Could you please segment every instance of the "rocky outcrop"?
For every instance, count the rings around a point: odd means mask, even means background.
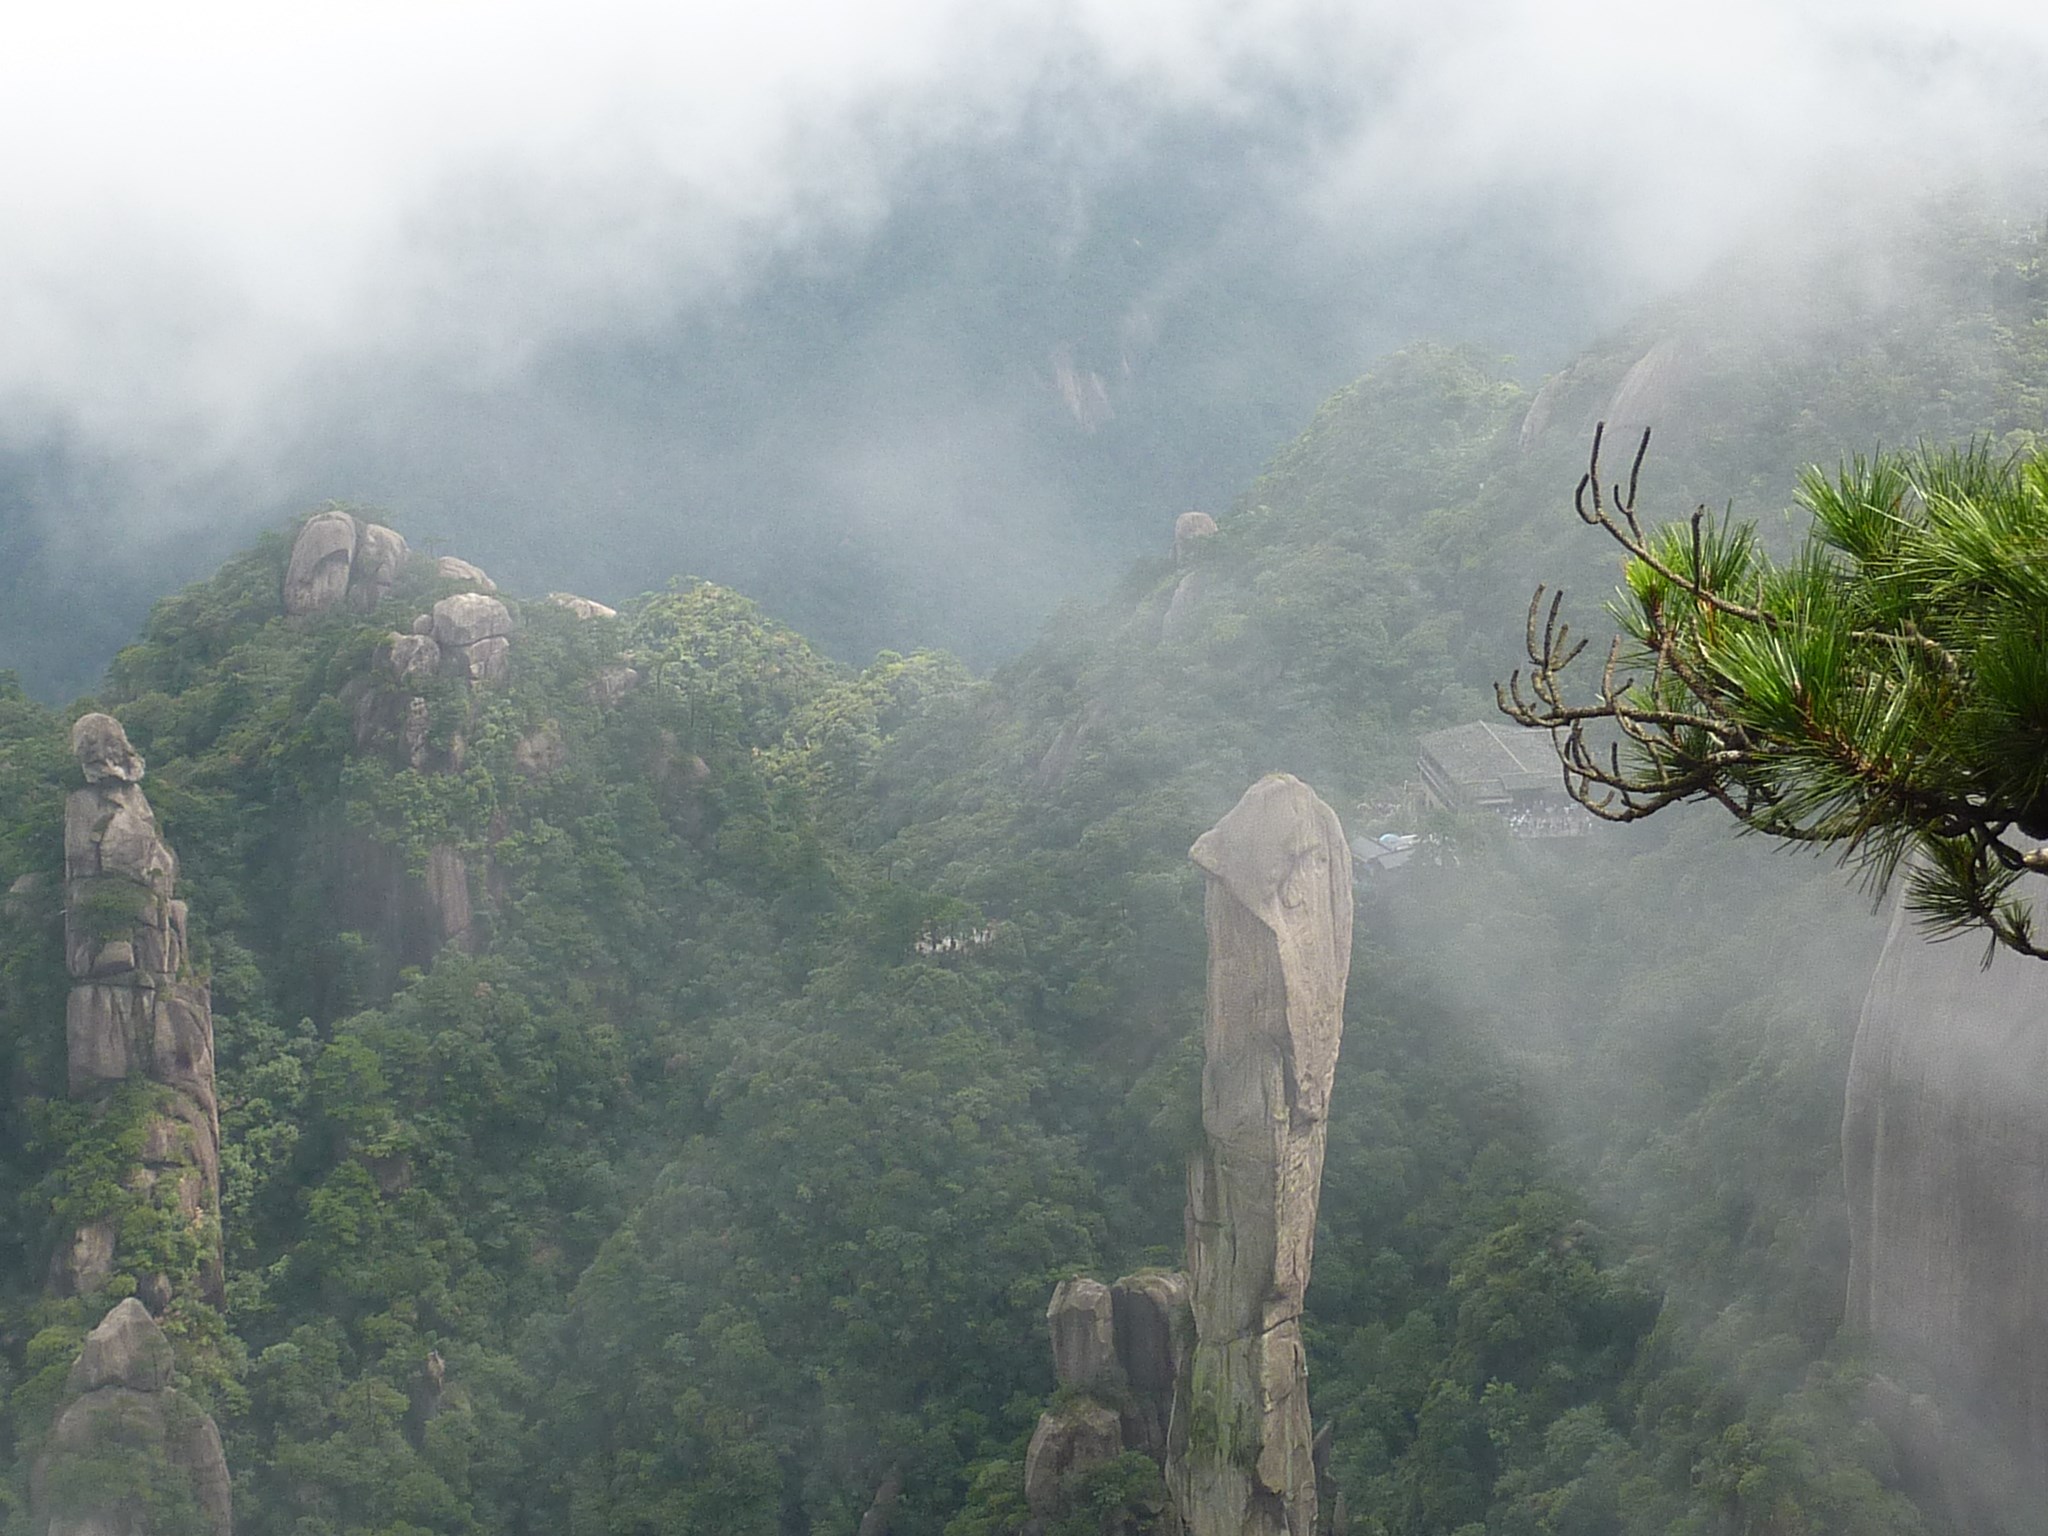
[[[460,583],[485,593],[494,593],[498,590],[496,584],[482,569],[467,561],[453,556],[444,555],[437,558],[435,565],[435,574],[438,579]]]
[[[1542,437],[1551,425],[1560,401],[1573,380],[1573,371],[1568,369],[1547,377],[1533,397],[1518,431],[1518,449],[1526,453]]]
[[[1930,943],[1901,905],[1895,914],[1858,1023],[1846,1091],[1842,1135],[1852,1243],[1845,1325],[1866,1340],[1884,1375],[1875,1388],[1874,1414],[1890,1431],[1902,1464],[1949,1506],[1959,1528],[1987,1532],[2037,1530],[2038,1511],[2048,1507],[2048,964],[2002,952],[1983,970],[1984,948],[1966,940]]]
[[[1176,584],[1161,620],[1160,636],[1163,643],[1172,644],[1188,638],[1194,631],[1196,619],[1207,587],[1206,571],[1192,570],[1185,573]]]
[[[436,602],[432,615],[432,638],[440,650],[442,670],[449,675],[470,681],[487,683],[500,681],[507,675],[512,619],[506,605],[495,597],[480,593],[459,593]]]
[[[1189,511],[1178,515],[1174,525],[1174,559],[1176,565],[1185,565],[1192,556],[1197,545],[1217,532],[1217,525],[1213,517],[1202,511]]]
[[[903,1492],[903,1476],[900,1468],[892,1468],[877,1488],[875,1494],[856,1531],[856,1536],[889,1536]]]
[[[454,679],[475,688],[502,683],[509,674],[514,620],[506,604],[491,594],[471,591],[445,596],[413,621],[408,632],[391,632],[378,648],[371,674],[352,680],[342,696],[353,712],[357,750],[384,754],[399,765],[425,774],[456,774],[466,766],[474,693],[439,691],[439,707],[430,700],[437,679]],[[426,965],[443,945],[469,948],[476,940],[471,857],[455,845],[437,844],[428,850],[424,868],[409,868],[394,849],[358,832],[342,849],[343,920],[357,931],[377,936],[383,949],[398,965]],[[521,738],[514,750],[514,767],[535,779],[560,770],[567,758],[567,745],[558,723],[548,720]]]
[[[331,510],[312,515],[301,527],[290,555],[283,586],[283,605],[287,615],[308,616],[326,612],[341,603],[354,612],[369,612],[392,591],[410,554],[405,539],[389,527],[361,521],[345,511]]]
[[[438,675],[442,666],[442,649],[430,632],[424,633],[391,634],[379,657],[400,684],[422,681]]]
[[[1061,342],[1052,349],[1051,361],[1055,386],[1060,398],[1073,419],[1083,432],[1091,435],[1115,418],[1116,413],[1110,398],[1106,382],[1099,373],[1077,364],[1072,342]]]
[[[1190,1281],[1185,1273],[1149,1271],[1119,1279],[1111,1289],[1115,1351],[1124,1386],[1122,1437],[1125,1447],[1144,1451],[1164,1468],[1170,1428],[1193,1339]]]
[[[1190,1160],[1186,1229],[1195,1341],[1168,1446],[1168,1482],[1186,1529],[1196,1536],[1309,1536],[1316,1530],[1317,1496],[1300,1315],[1309,1278],[1327,1123],[1350,957],[1352,906],[1347,845],[1336,814],[1298,779],[1274,774],[1258,782],[1190,852],[1207,879],[1208,987],[1202,1096],[1203,1146]]]
[[[559,771],[566,765],[568,758],[567,744],[558,721],[549,718],[536,728],[523,734],[513,747],[513,768],[523,776],[532,779],[541,779]]]
[[[489,639],[508,637],[511,632],[511,618],[505,604],[496,597],[480,593],[460,593],[442,599],[434,605],[431,617],[431,635],[444,651],[465,649]]]
[[[1123,1452],[1119,1415],[1114,1407],[1090,1397],[1076,1397],[1042,1414],[1026,1451],[1024,1474],[1026,1503],[1035,1519],[1042,1522],[1056,1518],[1066,1510],[1075,1475],[1113,1460]]]
[[[550,592],[547,599],[551,604],[566,609],[580,619],[618,618],[617,609],[591,599],[564,592]]]
[[[397,583],[409,554],[407,542],[393,530],[378,524],[364,523],[359,525],[358,538],[348,586],[345,596],[347,604],[354,611],[367,613],[376,607]]]
[[[1078,1476],[1131,1450],[1145,1452],[1164,1472],[1167,1437],[1192,1329],[1186,1275],[1150,1271],[1122,1278],[1113,1285],[1078,1276],[1057,1285],[1046,1314],[1055,1370],[1063,1397],[1042,1415],[1030,1442],[1024,1467],[1026,1500],[1039,1527],[1070,1513]],[[1164,1529],[1179,1529],[1168,1512]]]
[[[586,689],[589,698],[602,709],[616,708],[643,680],[641,672],[633,666],[622,663],[601,668]]]
[[[31,1474],[31,1529],[43,1536],[154,1536],[158,1533],[202,1531],[214,1536],[228,1536],[232,1529],[230,1483],[218,1431],[210,1416],[171,1386],[173,1354],[169,1342],[141,1302],[131,1297],[117,1304],[88,1337],[66,1380],[64,1401]]]
[[[1666,418],[1685,372],[1685,352],[1678,338],[1666,337],[1653,344],[1627,371],[1602,414],[1612,440],[1633,451],[1635,438],[1646,428],[1656,426]]]
[[[1085,1390],[1113,1387],[1119,1374],[1113,1330],[1113,1302],[1110,1288],[1099,1281],[1077,1276],[1058,1284],[1046,1312],[1056,1378],[1061,1386]]]
[[[219,1129],[209,988],[188,974],[185,903],[175,899],[177,860],[160,835],[141,785],[145,766],[117,720],[107,714],[87,714],[72,727],[72,746],[87,783],[67,799],[65,818],[65,949],[72,985],[67,1007],[68,1091],[73,1099],[100,1102],[132,1083],[151,1084],[139,1163],[125,1178],[129,1191],[176,1212],[200,1237],[199,1291],[208,1301],[220,1301]],[[52,1283],[60,1294],[87,1294],[107,1283],[119,1261],[118,1218],[110,1215],[79,1230],[52,1261]],[[145,1298],[161,1311],[180,1283],[169,1275],[139,1276]]]
[[[1032,781],[1034,789],[1045,791],[1058,789],[1074,765],[1082,748],[1109,718],[1109,709],[1104,701],[1097,699],[1089,702],[1079,714],[1064,724],[1036,767]]]

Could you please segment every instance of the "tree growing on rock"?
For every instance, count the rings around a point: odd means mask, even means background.
[[[1562,595],[1539,585],[1528,612],[1528,667],[1497,687],[1499,708],[1522,725],[1550,730],[1570,794],[1598,818],[1634,822],[1685,800],[1716,800],[1747,828],[1785,840],[1835,848],[1880,888],[1904,866],[1908,906],[1939,935],[1986,930],[1995,945],[2048,959],[2023,880],[2048,871],[2048,702],[2048,456],[1997,457],[1983,447],[1851,459],[1832,476],[1810,470],[1798,493],[1812,526],[1790,559],[1772,559],[1752,525],[1697,509],[1688,520],[1647,528],[1638,513],[1638,486],[1650,435],[1645,431],[1624,481],[1603,482],[1598,429],[1575,509],[1624,551],[1623,582],[1609,608],[1620,627],[1589,698],[1574,702],[1565,675],[1587,646],[1561,618]]]

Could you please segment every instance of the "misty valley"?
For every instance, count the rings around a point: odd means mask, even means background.
[[[2048,252],[2040,225],[1953,203],[1900,218],[1881,243],[1724,263],[1535,381],[1479,350],[1429,340],[1386,354],[1328,399],[1230,504],[1160,519],[1150,549],[986,671],[928,648],[845,660],[739,590],[650,568],[636,592],[518,591],[391,508],[330,504],[283,521],[156,606],[89,693],[61,702],[0,670],[0,1527],[37,1536],[719,1533],[723,1536],[2022,1536],[2048,1526],[2048,974],[1975,929],[1945,939],[1831,854],[1747,836],[1711,802],[1609,825],[1568,797],[1549,738],[1503,716],[1494,685],[1526,662],[1531,590],[1562,585],[1575,628],[1604,651],[1621,561],[1571,510],[1596,422],[1623,439],[1652,427],[1640,502],[1653,522],[1731,505],[1790,564],[1800,475],[1885,448],[1963,444],[2024,464],[2048,435]],[[2009,724],[2015,753],[2048,739],[2047,705]],[[2017,544],[2048,549],[2047,506]]]

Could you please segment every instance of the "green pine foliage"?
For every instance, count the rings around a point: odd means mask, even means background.
[[[1724,799],[1748,827],[1790,840],[1841,847],[1881,890],[1911,853],[1910,903],[1939,934],[1984,927],[2013,948],[2034,952],[2032,911],[2019,888],[2029,868],[2020,838],[2048,835],[2048,638],[2041,567],[2048,548],[2048,462],[2025,453],[2000,460],[1978,442],[1961,449],[1852,459],[1833,474],[1808,473],[1798,499],[1813,519],[1803,545],[1783,563],[1769,558],[1750,523],[1664,524],[1628,562],[1615,613],[1633,647],[1621,657],[1640,679],[1618,696],[1616,719],[1651,718],[1661,723],[1630,734],[1627,775],[1654,795],[1681,780]]]

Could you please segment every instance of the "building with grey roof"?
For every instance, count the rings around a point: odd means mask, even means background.
[[[1560,766],[1549,741],[1530,730],[1481,721],[1425,734],[1418,743],[1418,767],[1427,797],[1439,808],[1452,811],[1489,810],[1504,817],[1517,834],[1529,836],[1571,835],[1587,830],[1592,818],[1565,793]]]

